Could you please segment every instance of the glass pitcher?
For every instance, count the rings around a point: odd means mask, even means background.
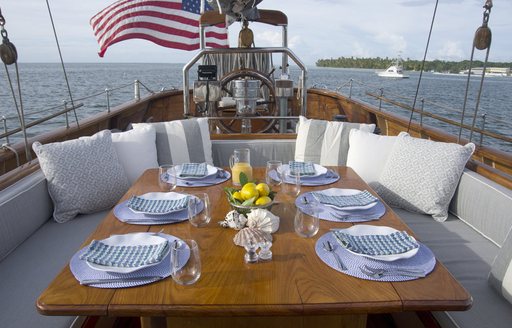
[[[232,180],[234,185],[240,185],[240,181],[239,177],[241,172],[246,173],[248,180],[252,180],[252,175],[253,171],[250,162],[250,149],[244,148],[242,149],[235,149],[229,160],[230,166],[232,173]]]

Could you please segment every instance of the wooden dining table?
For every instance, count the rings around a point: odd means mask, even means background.
[[[432,272],[423,278],[401,282],[388,282],[364,280],[337,271],[326,265],[315,252],[315,243],[319,237],[329,232],[331,228],[348,228],[355,223],[321,221],[319,232],[311,238],[302,238],[294,232],[294,217],[297,210],[293,197],[278,193],[271,211],[280,218],[279,230],[273,235],[272,260],[249,264],[244,261],[245,249],[234,244],[233,240],[236,230],[221,227],[219,223],[231,209],[223,189],[233,184],[229,181],[208,187],[187,188],[177,187],[174,191],[184,193],[207,192],[210,198],[212,220],[206,227],[196,228],[186,221],[167,225],[132,225],[119,221],[111,210],[81,247],[85,247],[92,241],[106,238],[111,235],[145,231],[166,233],[182,239],[195,239],[199,245],[202,268],[201,278],[194,284],[186,286],[175,283],[170,277],[150,284],[131,288],[105,289],[80,285],[66,265],[37,299],[37,309],[43,315],[124,316],[140,317],[142,326],[195,327],[239,326],[290,327],[324,326],[365,327],[368,314],[414,311],[463,311],[471,306],[471,296],[438,260]],[[301,188],[301,193],[335,187],[367,190],[378,196],[350,167],[332,167],[342,176],[339,181],[329,185]],[[132,196],[160,190],[157,181],[157,169],[149,169],[139,178],[119,202]],[[380,220],[357,224],[384,225],[415,235],[386,204],[386,213]],[[265,168],[254,168],[255,179],[264,180]]]

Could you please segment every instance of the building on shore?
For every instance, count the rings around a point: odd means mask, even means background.
[[[511,69],[508,67],[487,67],[485,71],[486,76],[511,76]],[[479,67],[475,68],[472,68],[471,74],[475,75],[482,75],[483,71],[483,67]],[[468,70],[465,70],[460,72],[460,74],[468,74]]]

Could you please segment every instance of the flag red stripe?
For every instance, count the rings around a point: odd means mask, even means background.
[[[93,25],[93,29],[96,31],[100,31],[104,29],[106,24],[110,25],[114,24],[120,20],[132,17],[140,16],[143,12],[150,13],[150,12],[162,15],[161,18],[173,20],[179,19],[182,23],[192,25],[196,25],[198,20],[190,19],[185,17],[174,15],[169,15],[168,14],[169,18],[163,17],[167,14],[150,10],[130,10],[132,9],[140,7],[152,6],[157,7],[181,11],[181,4],[177,3],[171,3],[159,1],[144,1],[144,2],[132,4],[122,8],[109,16],[112,17],[116,17],[124,12],[128,12],[117,19],[113,21],[110,19],[103,22],[98,28],[97,24]]]
[[[130,33],[114,39],[110,42],[104,44],[99,53],[99,57],[103,57],[106,51],[109,46],[124,40],[133,39],[144,39],[155,43],[156,44],[166,47],[185,50],[189,51],[199,49],[199,43],[195,44],[185,44],[177,42],[167,40],[163,40],[147,34],[141,33]],[[220,44],[212,42],[207,42],[206,45],[211,47],[220,48],[227,48],[228,46],[224,44]]]
[[[96,15],[91,18],[90,22],[94,29],[96,29],[99,21],[100,22],[107,16],[114,16],[124,11],[135,8],[145,6],[152,6],[159,7],[176,10],[181,10],[181,2],[173,1],[172,2],[166,1],[147,1],[129,0],[121,1],[116,5],[112,7],[108,7]],[[129,3],[134,2],[133,4],[124,6]],[[101,17],[95,18],[96,17],[101,14]],[[121,10],[117,8],[122,7]]]
[[[133,28],[143,28],[157,31],[163,33],[171,35],[175,35],[192,39],[199,39],[199,32],[192,32],[178,29],[153,23],[145,22],[134,22],[132,23],[127,23],[121,26],[108,38],[102,43],[107,44],[111,44],[111,41],[116,38],[119,33],[125,30]],[[212,38],[216,38],[222,40],[227,40],[227,34],[220,34],[213,32],[206,33],[206,37]]]

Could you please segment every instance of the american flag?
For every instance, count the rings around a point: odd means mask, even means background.
[[[148,40],[165,47],[187,50],[194,50],[199,48],[199,32],[200,0],[120,0],[107,7],[91,18],[90,23],[100,46],[99,57],[103,56],[109,46],[123,40],[139,38]],[[205,32],[206,46],[218,48],[229,47],[226,24],[221,24],[216,26],[208,27]],[[207,4],[205,10],[212,10]]]

